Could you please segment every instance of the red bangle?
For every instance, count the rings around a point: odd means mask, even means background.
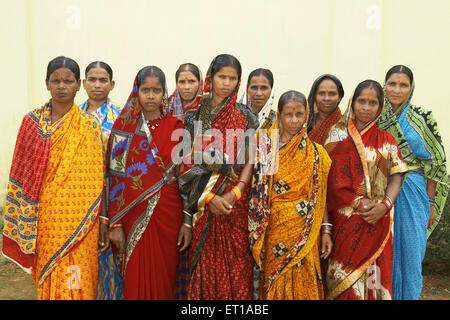
[[[236,187],[238,183],[241,182],[245,185],[245,187],[248,185],[245,181],[241,180],[237,180],[236,183]]]

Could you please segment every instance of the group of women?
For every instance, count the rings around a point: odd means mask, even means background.
[[[73,100],[81,87],[79,65],[68,57],[57,57],[48,64],[46,82],[51,100],[25,115],[18,133],[8,185],[3,236],[3,254],[33,275],[40,299],[418,299],[422,288],[421,264],[424,257],[427,237],[439,221],[448,191],[445,152],[431,112],[411,104],[414,82],[412,71],[405,66],[395,66],[387,72],[384,88],[375,80],[365,80],[357,86],[343,115],[339,105],[344,95],[343,84],[331,74],[322,75],[314,82],[308,97],[295,89],[282,93],[276,106],[273,73],[266,68],[250,72],[244,96],[237,102],[242,73],[239,61],[231,55],[222,54],[212,60],[204,79],[198,67],[190,63],[182,64],[175,74],[176,90],[169,98],[164,72],[156,66],[143,67],[137,74],[130,95],[122,109],[107,97],[114,86],[112,69],[107,63],[96,61],[87,66],[83,83],[89,99],[78,107]]]

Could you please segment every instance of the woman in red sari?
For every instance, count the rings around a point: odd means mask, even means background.
[[[164,73],[157,67],[152,66],[141,69],[136,77],[132,92],[120,116],[115,122],[109,140],[107,160],[110,179],[108,213],[110,221],[110,238],[117,250],[116,254],[119,258],[124,279],[124,299],[172,299],[179,251],[185,249],[189,245],[191,234],[191,225],[183,225],[182,204],[176,181],[176,166],[171,160],[172,150],[179,141],[171,141],[171,134],[177,129],[183,129],[182,122],[170,114],[162,112],[167,108],[167,92]]]
[[[197,110],[187,111],[185,115],[185,133],[183,149],[184,158],[179,179],[180,189],[186,214],[192,215],[193,223],[192,241],[190,251],[190,269],[191,275],[188,287],[188,299],[252,299],[252,289],[253,263],[248,240],[249,183],[253,167],[249,160],[247,143],[243,143],[246,130],[251,129],[250,137],[254,135],[258,124],[255,114],[245,106],[235,102],[241,77],[241,67],[239,61],[233,56],[224,54],[216,57],[209,67],[205,81],[204,94],[201,105]]]
[[[376,124],[384,106],[383,91],[378,82],[367,80],[358,85],[346,113],[336,125],[332,127],[324,146],[332,160],[332,164],[328,181],[327,206],[334,226],[333,235],[334,246],[330,257],[326,281],[328,299],[361,299],[365,300],[382,299],[392,299],[392,270],[393,252],[392,245],[393,205],[400,191],[401,177],[408,169],[391,134],[379,129]]]

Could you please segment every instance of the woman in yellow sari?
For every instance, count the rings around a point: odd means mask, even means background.
[[[268,135],[259,137],[250,204],[249,227],[253,257],[263,273],[260,279],[260,299],[302,300],[323,299],[324,295],[320,267],[320,257],[327,258],[331,251],[332,245],[326,209],[326,195],[327,179],[331,161],[323,147],[312,142],[308,137],[306,131],[308,105],[305,95],[295,91],[288,91],[281,96],[278,105],[279,121],[275,121]],[[279,141],[277,131],[280,126],[281,131]]]
[[[98,221],[103,185],[103,156],[100,125],[96,119],[83,112],[74,103],[75,94],[80,88],[80,71],[76,62],[67,57],[57,57],[50,62],[47,69],[46,83],[52,99],[43,106],[32,111],[25,116],[18,134],[9,179],[3,239],[3,254],[23,268],[27,273],[32,273],[37,289],[39,299],[95,299],[97,290],[98,268],[98,256],[97,251],[99,234]]]

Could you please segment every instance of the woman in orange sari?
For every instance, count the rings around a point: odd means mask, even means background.
[[[98,272],[98,255],[97,251],[99,234],[98,220],[104,180],[103,175],[103,156],[100,125],[96,119],[80,110],[74,103],[75,94],[80,88],[80,71],[76,62],[67,57],[57,57],[48,64],[46,83],[52,98],[47,104],[28,113],[23,120],[16,143],[9,180],[6,207],[3,247],[3,254],[15,262],[27,272],[32,274],[37,287],[38,299],[96,299]]]
[[[288,91],[281,96],[278,105],[279,119],[271,127],[269,135],[264,135],[259,139],[251,193],[249,223],[251,245],[253,256],[261,271],[259,290],[261,299],[293,300],[321,300],[324,296],[320,265],[320,258],[326,258],[330,254],[332,247],[326,208],[326,192],[328,172],[331,164],[330,159],[322,146],[311,141],[307,136],[306,129],[308,114],[308,104],[304,95],[296,91]],[[276,132],[281,126],[279,141]]]
[[[334,226],[333,235],[334,248],[330,257],[326,280],[327,290],[327,299],[357,299],[368,300],[381,299],[385,300],[392,299],[392,273],[393,251],[392,243],[393,211],[392,207],[400,191],[402,174],[409,170],[392,135],[378,128],[376,123],[384,108],[383,90],[380,84],[369,79],[360,83],[356,89],[345,114],[337,124],[333,126],[325,143],[325,147],[332,160],[328,183],[328,196],[327,203],[331,221]]]

